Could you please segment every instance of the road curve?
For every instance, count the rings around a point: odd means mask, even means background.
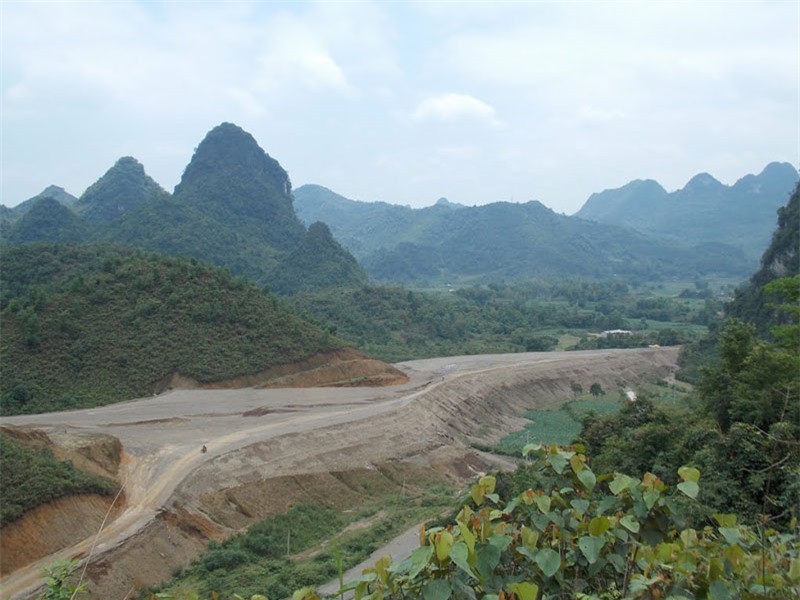
[[[61,559],[101,554],[122,544],[152,521],[184,479],[197,468],[215,458],[247,446],[289,434],[371,419],[396,411],[414,400],[464,377],[534,365],[572,365],[627,353],[653,351],[645,350],[612,350],[560,353],[533,353],[452,357],[409,361],[395,365],[409,375],[410,381],[402,385],[379,388],[313,388],[193,390],[176,390],[154,397],[134,400],[92,409],[2,418],[0,424],[33,427],[49,431],[70,428],[78,431],[110,434],[120,439],[127,457],[120,475],[127,499],[126,509],[94,538],[86,539],[23,568],[0,580],[0,598],[24,597],[41,584],[41,568]],[[204,443],[208,450],[205,454],[199,450]]]

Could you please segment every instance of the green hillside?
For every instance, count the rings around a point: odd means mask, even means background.
[[[576,214],[580,218],[611,224],[630,226],[642,232],[688,243],[713,242],[732,244],[746,253],[750,261],[754,263],[768,245],[774,226],[776,210],[785,204],[798,179],[797,169],[788,163],[770,163],[759,175],[746,175],[731,186],[724,185],[705,172],[695,176],[681,189],[669,193],[654,180],[634,181],[622,187],[593,194]]]
[[[70,209],[51,197],[44,197],[36,200],[20,218],[4,232],[4,241],[13,244],[20,244],[33,242],[65,243],[87,241],[92,235],[92,230],[90,226]]]
[[[0,317],[2,321],[0,399],[3,414],[56,410],[95,405],[151,394],[158,384],[176,372],[205,383],[256,372],[275,365],[294,362],[316,353],[342,347],[343,343],[298,317],[273,296],[223,270],[180,258],[169,258],[145,252],[105,246],[26,245],[2,250],[3,277],[0,286]]]
[[[558,214],[536,201],[520,204],[499,202],[476,207],[465,207],[444,203],[421,209],[349,200],[318,186],[304,186],[295,190],[295,204],[302,219],[326,221],[335,236],[358,258],[373,279],[395,283],[434,281],[494,282],[537,277],[588,277],[600,279],[617,276],[650,280],[676,276],[685,278],[708,273],[743,275],[747,272],[747,259],[741,251],[724,244],[703,244],[692,247],[643,235],[629,228],[600,224]]]
[[[366,284],[368,280],[366,273],[358,264],[353,256],[334,239],[325,223],[317,222],[310,226],[301,243],[282,260],[269,278],[270,289],[282,295],[290,295],[302,292],[320,291],[331,288]]]
[[[95,223],[110,223],[136,207],[153,198],[164,198],[168,193],[145,173],[143,166],[133,157],[122,157],[97,181],[84,192],[75,204],[74,209],[86,220]]]

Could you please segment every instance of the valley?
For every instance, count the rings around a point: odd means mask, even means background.
[[[524,410],[553,405],[567,397],[574,382],[614,389],[668,376],[675,368],[679,348],[669,348],[467,356],[417,360],[394,365],[409,376],[408,383],[386,387],[304,388],[174,389],[159,396],[78,411],[2,418],[1,424],[42,430],[54,439],[67,434],[87,438],[107,433],[121,440],[123,451],[118,478],[124,487],[124,503],[117,517],[96,536],[39,557],[36,561],[2,578],[2,598],[22,598],[41,583],[40,568],[62,558],[91,556],[87,573],[92,598],[119,598],[169,578],[212,540],[219,540],[265,516],[280,512],[319,493],[347,498],[347,483],[358,473],[396,477],[401,471],[404,483],[434,472],[459,484],[492,467],[494,459],[473,449],[472,444],[496,442],[504,432],[521,428]]]

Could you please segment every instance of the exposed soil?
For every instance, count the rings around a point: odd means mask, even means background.
[[[119,438],[125,450],[117,476],[124,485],[128,503],[117,519],[102,531],[88,570],[92,597],[113,600],[167,579],[191,560],[210,539],[220,539],[266,515],[284,512],[294,503],[313,500],[351,507],[361,498],[386,486],[423,485],[442,476],[460,482],[492,467],[488,458],[469,447],[472,442],[489,443],[524,424],[520,414],[528,409],[552,405],[569,397],[573,381],[587,389],[595,381],[607,389],[636,386],[639,382],[668,376],[674,370],[678,348],[456,357],[397,364],[407,382],[384,387],[322,388],[259,388],[174,390],[161,396],[89,410],[2,420],[45,430],[108,432]],[[66,556],[87,555],[91,540],[84,540],[3,578],[3,597],[22,597],[38,584],[38,567]]]

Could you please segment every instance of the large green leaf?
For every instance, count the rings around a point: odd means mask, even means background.
[[[591,535],[579,538],[578,543],[579,548],[590,564],[594,563],[599,559],[601,551],[604,545],[604,539],[602,538]]]
[[[441,579],[436,579],[429,581],[423,586],[422,593],[424,600],[447,600],[452,593],[452,588],[448,580]]]
[[[453,562],[468,575],[474,576],[471,568],[468,562],[468,555],[469,551],[467,545],[462,541],[458,541],[453,546],[450,552],[450,557]]]
[[[501,553],[500,549],[491,544],[480,544],[476,549],[476,569],[482,580],[486,580],[490,577],[500,561]]]
[[[508,584],[508,588],[521,600],[536,600],[537,598],[539,589],[537,585],[529,582],[523,582],[519,583],[512,583]]]
[[[559,554],[550,548],[546,548],[539,551],[536,556],[536,563],[542,571],[547,577],[551,577],[559,570],[561,563],[561,559]]]
[[[614,478],[609,485],[610,492],[615,495],[619,495],[623,491],[631,486],[635,482],[632,478],[624,474],[616,473]]]
[[[677,488],[679,490],[687,496],[693,499],[696,498],[699,492],[699,488],[698,484],[694,481],[687,481],[689,480],[678,483]]]

